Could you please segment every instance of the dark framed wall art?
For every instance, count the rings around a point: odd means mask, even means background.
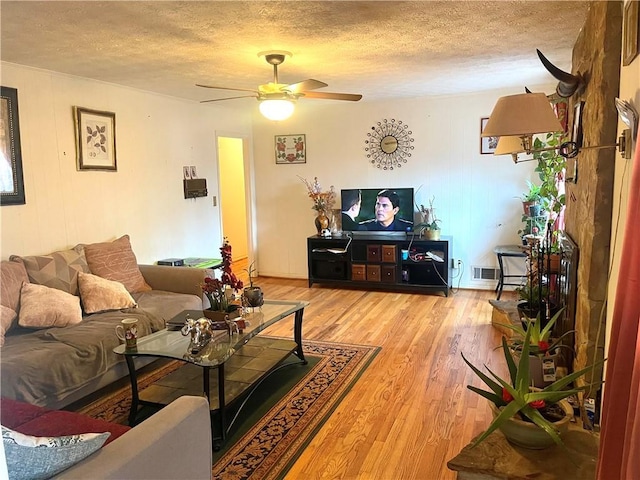
[[[76,133],[77,170],[92,170],[117,171],[115,128],[115,113],[88,109],[77,106],[73,107]]]
[[[623,23],[623,50],[622,54],[623,60],[623,67],[631,64],[638,54],[640,46],[640,38],[639,34],[640,26],[640,16],[639,12],[640,6],[640,1],[636,0],[628,0],[624,6]]]
[[[24,187],[20,135],[18,109],[17,88],[1,87],[0,110],[0,156],[0,186],[1,200],[0,205],[21,205],[26,203]]]
[[[500,137],[480,137],[480,154],[492,154],[495,152],[499,138]],[[481,118],[480,133],[482,133],[489,119],[488,117]]]

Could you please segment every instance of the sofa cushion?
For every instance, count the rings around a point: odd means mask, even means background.
[[[47,255],[33,256],[22,256],[11,255],[10,260],[21,263],[25,266],[28,275],[31,282],[53,288],[57,288],[73,295],[78,295],[77,276],[79,272],[89,273],[89,269],[87,263],[84,252],[71,249],[70,250],[58,251]]]
[[[198,297],[194,295],[169,292],[157,290],[151,290],[153,291],[133,294],[133,296],[137,303],[139,308],[163,319],[165,322],[172,319],[176,315],[185,310],[202,310],[202,300]],[[181,268],[179,267],[170,267],[173,268]]]
[[[46,479],[72,466],[101,448],[109,436],[109,433],[95,433],[58,437],[35,437],[14,431],[3,426],[2,430],[3,444],[5,451],[8,472],[11,479],[18,480]]]
[[[123,318],[138,318],[138,338],[164,328],[164,321],[138,308],[93,314],[87,317],[80,323],[62,328],[54,328],[35,330],[21,329],[20,334],[8,336],[2,350],[2,373],[0,377],[2,396],[41,406],[65,404],[64,399],[86,386],[90,385],[117,366],[123,377],[127,372],[124,356],[115,354],[113,350],[120,342],[115,333],[115,328]]]
[[[6,332],[12,327],[17,317],[17,313],[10,308],[0,304],[0,346],[4,345],[5,337]]]
[[[131,427],[69,411],[61,410],[52,410],[22,402],[2,397],[0,401],[0,416],[3,426],[27,435],[42,436],[64,436],[95,432],[110,432],[111,434],[105,444],[105,446],[131,429]]]
[[[77,248],[83,248],[89,267],[91,273],[107,279],[117,281],[123,284],[130,293],[150,291],[151,287],[146,283],[139,269],[135,255],[132,250],[129,236],[125,235],[112,242],[95,243],[76,247]]]
[[[137,307],[136,303],[122,283],[105,279],[96,275],[80,273],[78,277],[80,296],[85,313],[90,314],[105,311]]]
[[[0,264],[0,304],[5,306],[17,312],[19,308],[20,296],[21,287],[24,282],[30,282],[24,264],[10,261],[2,261]]]
[[[21,303],[18,315],[18,323],[21,327],[32,328],[64,327],[82,322],[82,312],[80,306],[80,298],[57,289],[25,282],[22,287],[21,294]]]

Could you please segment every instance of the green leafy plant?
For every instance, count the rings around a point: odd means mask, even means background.
[[[550,213],[550,220],[555,220],[565,206],[565,194],[560,192],[558,186],[563,177],[566,166],[566,159],[559,154],[557,149],[564,139],[564,134],[556,132],[546,134],[545,140],[535,137],[533,146],[534,150],[547,149],[543,151],[534,153],[533,157],[537,160],[537,165],[535,169],[539,176],[541,183],[539,190],[539,194],[544,200],[543,208]]]
[[[253,273],[257,271],[254,267],[254,262],[252,262],[248,267],[248,268],[243,271],[247,272],[249,280],[249,287],[252,288],[254,287],[253,282],[253,277],[254,279]]]
[[[512,330],[518,335],[507,343],[513,352],[522,352],[523,340],[528,334],[530,338],[529,354],[540,356],[553,351],[557,348],[562,347],[562,340],[574,332],[574,330],[570,330],[559,337],[551,339],[552,329],[563,312],[564,308],[558,311],[547,323],[543,328],[539,314],[536,318],[524,317],[521,321],[522,326],[509,324],[499,324]]]
[[[542,197],[541,192],[541,186],[533,184],[532,182],[527,180],[528,191],[522,194],[521,198],[523,202],[539,203]]]
[[[484,433],[480,435],[473,445],[474,447],[481,442],[508,420],[517,415],[532,422],[547,433],[556,444],[562,445],[562,441],[553,424],[543,416],[540,410],[549,404],[555,403],[590,387],[591,385],[565,389],[575,381],[605,361],[600,361],[555,381],[541,390],[534,391],[530,388],[531,382],[529,370],[529,356],[531,345],[532,329],[527,329],[526,334],[523,340],[520,358],[517,365],[505,338],[502,339],[502,347],[509,373],[509,380],[504,380],[484,365],[491,377],[487,375],[474,365],[462,354],[463,360],[484,383],[488,386],[490,390],[486,390],[467,384],[467,388],[492,402],[500,411]]]
[[[549,292],[547,287],[544,285],[540,285],[536,278],[529,278],[525,284],[519,287],[516,287],[515,291],[519,300],[527,302],[530,309],[540,308],[542,301],[546,300]]]

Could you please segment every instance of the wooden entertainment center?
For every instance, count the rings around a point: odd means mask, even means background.
[[[312,236],[307,239],[309,286],[318,283],[352,287],[361,287],[395,290],[406,290],[430,292],[441,291],[447,296],[451,287],[451,257],[452,237],[443,237],[439,240],[428,240],[413,234],[387,235],[371,232],[364,234],[352,234],[333,237]]]

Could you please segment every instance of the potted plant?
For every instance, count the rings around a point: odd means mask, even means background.
[[[253,308],[262,306],[264,303],[263,293],[260,286],[254,286],[253,281],[253,273],[256,271],[254,267],[254,263],[251,263],[245,271],[248,273],[250,286],[244,288],[243,295],[246,302],[248,306]]]
[[[516,363],[505,338],[502,339],[502,348],[510,376],[506,381],[485,366],[491,377],[485,374],[475,366],[462,354],[463,360],[488,387],[489,391],[470,385],[467,388],[489,400],[495,417],[488,428],[475,441],[473,446],[477,445],[489,436],[495,429],[500,429],[510,442],[527,448],[540,449],[556,444],[562,445],[561,431],[568,427],[573,411],[566,398],[590,387],[592,385],[564,389],[598,365],[603,364],[604,360],[575,372],[560,379],[541,389],[532,389],[530,382],[529,365],[532,329],[528,329],[522,343],[520,360]]]
[[[538,216],[531,213],[530,208],[533,205],[539,205],[541,201],[541,186],[533,184],[531,181],[527,180],[528,191],[521,195],[521,198],[523,206],[523,211],[524,215],[529,216]]]
[[[521,319],[526,318],[535,318],[539,316],[541,312],[546,312],[546,300],[548,296],[548,289],[545,285],[541,285],[535,276],[530,275],[526,283],[520,287],[516,287],[515,291],[518,297],[519,301],[517,308]]]
[[[439,225],[440,221],[436,216],[433,204],[436,197],[431,197],[428,208],[421,204],[418,209],[422,221],[414,225],[414,231],[417,230],[421,236],[424,235],[426,239],[433,240],[440,240],[440,229]]]
[[[546,380],[543,368],[548,366],[550,361],[554,371],[550,372],[551,378],[555,377],[555,370],[560,348],[568,346],[562,344],[563,340],[574,332],[573,330],[568,331],[556,338],[551,338],[552,330],[564,309],[559,309],[544,327],[539,315],[535,318],[525,317],[521,319],[521,325],[505,324],[498,324],[514,331],[515,335],[507,343],[517,362],[522,352],[523,340],[529,333],[530,338],[529,353],[529,358],[530,375],[533,386],[543,388],[554,380]]]
[[[205,278],[204,282],[201,286],[203,292],[209,301],[210,307],[203,311],[204,316],[212,320],[225,320],[229,318],[233,318],[239,316],[238,305],[233,303],[231,298],[234,293],[243,288],[243,282],[236,277],[231,268],[232,260],[232,248],[226,236],[220,249],[222,260],[222,273],[220,279],[214,278]]]

